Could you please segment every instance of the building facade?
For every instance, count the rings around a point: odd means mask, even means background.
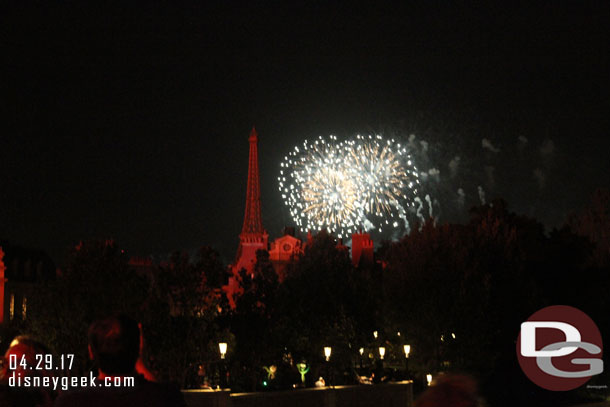
[[[242,270],[251,277],[254,275],[258,249],[268,251],[270,260],[281,282],[286,276],[287,266],[298,259],[303,254],[308,241],[313,237],[308,233],[307,242],[303,241],[297,237],[294,228],[285,228],[283,236],[276,238],[273,242],[269,243],[269,236],[262,224],[260,186],[258,159],[258,134],[254,126],[249,136],[249,157],[247,187],[243,226],[239,238],[239,244],[235,260],[229,267],[230,275],[228,284],[224,288],[231,306],[235,308],[235,298],[241,294],[240,283]],[[369,234],[361,231],[352,235],[352,263],[357,267],[374,262],[374,246]],[[340,240],[337,248],[347,250],[349,249]]]
[[[28,314],[28,300],[32,294],[35,285],[47,280],[55,278],[56,268],[50,257],[44,251],[23,248],[4,241],[0,243],[0,324],[16,321],[25,320]]]

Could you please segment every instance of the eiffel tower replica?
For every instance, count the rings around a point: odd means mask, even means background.
[[[230,266],[231,276],[226,290],[229,298],[229,302],[234,306],[234,296],[239,293],[239,274],[242,269],[245,269],[248,275],[253,276],[256,262],[256,254],[257,250],[268,250],[268,234],[264,229],[262,225],[260,191],[258,156],[257,144],[258,142],[258,135],[255,128],[253,127],[249,137],[249,162],[245,210],[244,219],[242,230],[239,236],[240,240],[235,262]]]

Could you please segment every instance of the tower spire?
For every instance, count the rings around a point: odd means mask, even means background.
[[[256,250],[268,250],[268,234],[264,229],[262,224],[260,191],[258,157],[257,145],[258,139],[258,134],[253,126],[249,139],[249,160],[246,201],[243,225],[242,230],[239,236],[240,241],[235,262],[232,268],[234,275],[238,274],[241,269],[246,269],[249,274],[253,273],[256,257]]]
[[[265,232],[262,225],[261,212],[259,175],[258,156],[257,146],[258,138],[258,134],[253,126],[249,136],[249,164],[247,185],[246,204],[243,225],[239,240],[255,238],[262,236]]]

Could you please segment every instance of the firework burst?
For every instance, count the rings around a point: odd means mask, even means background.
[[[338,142],[336,137],[331,136],[328,140],[321,138],[312,143],[305,141],[301,147],[297,146],[285,158],[281,165],[279,181],[279,188],[294,220],[301,230],[318,230],[327,229],[342,237],[350,234],[360,228],[382,230],[387,227],[408,226],[405,207],[414,205],[413,201],[419,182],[417,171],[406,149],[393,140],[386,140],[379,136],[357,137],[343,142]]]
[[[397,228],[399,224],[396,217],[407,223],[405,206],[413,206],[413,199],[417,194],[417,188],[419,184],[418,173],[406,148],[392,140],[385,140],[380,135],[364,137],[359,135],[352,141],[348,141],[350,166],[360,191],[359,197],[367,217],[369,228],[374,227],[381,231],[385,224]]]

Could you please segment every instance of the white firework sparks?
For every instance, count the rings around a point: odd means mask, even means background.
[[[407,223],[404,205],[413,205],[413,199],[417,194],[417,188],[419,184],[418,173],[406,148],[392,140],[385,140],[379,135],[365,137],[358,135],[355,140],[346,142],[351,146],[349,152],[350,168],[353,172],[360,190],[360,200],[369,221],[376,220],[373,224],[380,232],[386,224],[398,227],[398,222],[393,218],[397,217]]]
[[[346,236],[361,228],[382,230],[387,227],[398,228],[402,224],[408,228],[405,206],[412,206],[419,182],[417,169],[413,164],[406,148],[392,140],[385,140],[380,136],[357,137],[344,142],[337,142],[337,137],[331,136],[328,141],[321,137],[313,143],[304,142],[302,147],[296,147],[281,163],[279,182],[279,188],[294,220],[301,230],[319,230],[326,229],[336,233],[338,237]]]
[[[322,137],[312,143],[304,142],[302,147],[297,147],[287,156],[281,164],[279,182],[280,190],[285,203],[289,206],[291,215],[298,226],[303,230],[318,230],[327,229],[337,232],[340,236],[359,225],[363,214],[359,204],[359,191],[354,178],[350,176],[350,172],[345,159],[344,144],[336,142],[336,137],[330,136],[329,142]]]

